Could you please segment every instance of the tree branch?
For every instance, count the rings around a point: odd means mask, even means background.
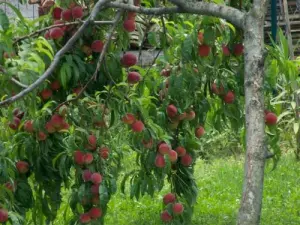
[[[181,9],[183,9],[185,12],[199,14],[211,16],[218,17],[225,19],[240,28],[244,28],[244,24],[243,26],[245,14],[239,10],[235,8],[224,5],[221,5],[213,3],[203,2],[204,1],[199,2],[182,0],[171,0],[169,1],[176,5]]]
[[[76,33],[70,38],[63,48],[60,49],[56,54],[53,61],[52,62],[43,75],[41,76],[33,83],[25,89],[16,95],[5,100],[1,102],[0,101],[0,106],[2,106],[10,104],[23,97],[34,90],[49,77],[56,68],[57,67],[62,56],[68,51],[69,51],[82,34],[89,24],[93,22],[96,17],[98,13],[104,5],[110,1],[111,0],[99,0],[95,5],[90,15],[87,20],[83,23]]]
[[[40,29],[31,33],[27,35],[26,35],[16,38],[15,39],[13,44],[16,44],[18,42],[28,38],[33,37],[41,33],[53,28],[57,27],[61,27],[73,25],[83,24],[86,21],[75,21],[73,22],[67,22],[67,23],[51,25],[51,26]],[[101,25],[106,24],[111,24],[114,22],[112,21],[91,21],[90,23],[98,25],[101,24]]]
[[[28,88],[28,86],[22,83],[16,79],[14,78],[9,79],[15,84],[19,86],[20,87],[24,88]]]
[[[227,20],[236,26],[243,29],[244,27],[244,22],[245,14],[239,10],[229,6],[214,4],[216,3],[198,2],[188,2],[181,0],[170,0],[178,7],[168,7],[150,8],[138,7],[126,4],[114,2],[109,3],[105,6],[113,8],[121,8],[126,10],[135,12],[143,14],[154,15],[170,14],[179,13],[186,13],[204,15],[219,17]]]
[[[55,111],[61,106],[69,102],[75,101],[75,100],[79,99],[79,98],[86,89],[91,82],[96,78],[101,66],[104,59],[105,54],[107,51],[111,40],[113,36],[114,31],[116,28],[121,18],[123,11],[124,10],[122,10],[117,13],[117,14],[114,21],[113,20],[113,25],[110,30],[109,30],[107,39],[103,47],[103,49],[99,57],[96,68],[92,76],[85,85],[80,91],[75,98],[67,100],[59,104],[53,111]]]

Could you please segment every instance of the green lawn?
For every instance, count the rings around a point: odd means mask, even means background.
[[[206,225],[219,225],[217,224],[228,225],[235,224],[235,220],[240,201],[242,187],[243,167],[243,159],[228,158],[215,160],[209,164],[199,161],[197,162],[195,171],[197,183],[199,188],[199,194],[195,208],[192,224],[197,225],[203,224]],[[271,165],[268,166],[265,175],[265,184],[261,225],[300,225],[300,163],[295,162],[293,155],[284,155],[275,171],[271,171]],[[114,196],[109,204],[110,209],[106,217],[106,225],[157,225],[162,224],[159,217],[162,206],[162,196],[169,191],[167,186],[164,190],[158,193],[153,200],[148,196],[144,196],[140,201],[132,200],[130,198],[119,193]]]

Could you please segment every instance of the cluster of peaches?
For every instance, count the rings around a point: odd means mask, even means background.
[[[88,191],[80,200],[81,204],[86,208],[90,208],[79,216],[79,221],[83,224],[89,223],[93,220],[96,220],[102,216],[102,211],[100,207],[100,202],[99,187],[103,180],[103,178],[100,172],[95,170],[96,167],[92,165],[97,163],[97,160],[95,158],[106,160],[108,159],[110,149],[105,146],[99,147],[97,144],[97,139],[94,134],[90,134],[87,138],[87,142],[85,146],[85,151],[78,150],[74,151],[73,154],[74,163],[79,167],[76,171],[76,174],[80,176],[80,181],[85,184]]]

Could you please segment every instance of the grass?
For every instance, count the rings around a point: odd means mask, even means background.
[[[209,164],[202,161],[197,161],[195,172],[199,193],[193,216],[192,225],[228,225],[235,224],[236,217],[240,202],[242,186],[243,170],[243,159],[226,158],[215,160]],[[267,166],[265,177],[264,195],[261,222],[262,225],[300,225],[300,163],[295,162],[294,156],[289,154],[282,157],[275,171],[271,171],[271,165]],[[159,217],[160,212],[162,209],[162,198],[165,193],[170,192],[167,186],[161,192],[156,194],[154,198],[147,196],[142,197],[139,201],[130,198],[119,193],[110,200],[108,213],[106,216],[106,225],[158,225],[162,224]]]

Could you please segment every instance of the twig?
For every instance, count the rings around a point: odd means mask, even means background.
[[[15,78],[11,78],[10,80],[17,85],[23,88],[28,88],[28,86],[22,83],[16,79]]]
[[[80,91],[75,98],[67,100],[59,104],[53,111],[56,111],[58,108],[67,103],[77,100],[86,89],[91,82],[97,78],[97,75],[100,69],[102,62],[104,59],[105,54],[107,51],[111,40],[118,23],[121,18],[123,11],[124,10],[122,10],[118,12],[113,23],[113,25],[109,31],[109,33],[106,41],[103,47],[103,49],[99,57],[96,68],[92,76],[85,85]]]
[[[83,24],[85,21],[80,20],[80,21],[69,22],[65,23],[52,25],[38,30],[31,33],[27,35],[22,36],[14,39],[13,45],[19,42],[20,41],[24,40],[28,38],[33,37],[50,29],[57,27],[61,27],[74,25]],[[114,22],[112,21],[92,21],[89,23],[93,24],[98,25],[112,24]]]
[[[12,77],[11,79],[10,77],[10,81],[14,83],[20,87],[25,88],[29,87],[28,86],[22,83],[16,79]],[[0,67],[0,72],[4,73],[5,75],[7,73],[5,69],[1,66]]]
[[[62,56],[68,51],[69,51],[82,34],[87,27],[96,17],[98,13],[102,8],[105,4],[109,2],[109,0],[99,0],[95,5],[90,15],[86,21],[82,24],[78,30],[68,41],[63,48],[60,49],[56,54],[53,61],[47,69],[42,76],[41,76],[33,83],[27,87],[27,88],[20,92],[16,95],[9,98],[5,100],[0,102],[0,106],[2,106],[10,104],[23,97],[31,92],[42,84],[52,73],[55,70],[59,63]]]

